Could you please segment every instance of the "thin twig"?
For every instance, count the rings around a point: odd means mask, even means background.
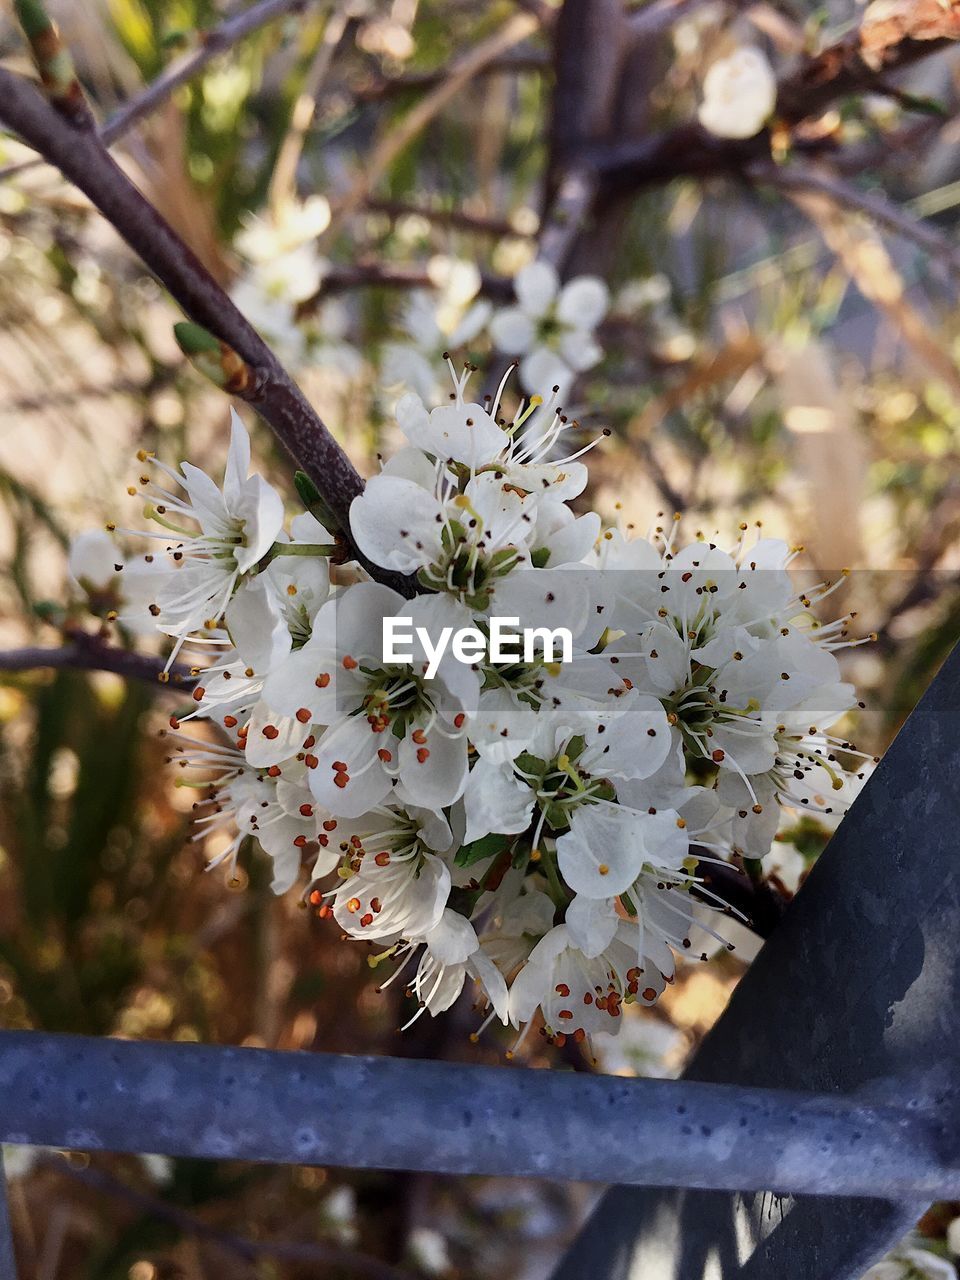
[[[341,0],[328,15],[319,44],[293,108],[289,128],[282,141],[268,189],[268,203],[275,215],[281,215],[283,207],[295,192],[297,169],[307,134],[315,115],[318,95],[346,30],[351,10],[350,0]]]
[[[351,90],[351,95],[357,102],[364,103],[379,101],[386,98],[432,89],[444,81],[448,73],[445,68],[432,71],[412,72],[394,76],[382,76],[362,83]],[[545,52],[532,49],[514,51],[492,60],[476,72],[476,78],[498,74],[517,74],[528,71],[542,72],[549,67],[549,57]]]
[[[930,224],[892,203],[880,192],[862,190],[838,177],[812,167],[764,165],[758,164],[749,168],[747,176],[785,191],[806,191],[824,195],[837,204],[869,216],[875,223],[916,244],[932,257],[934,265],[942,265],[956,281],[960,281],[960,255],[951,241]]]
[[[372,211],[383,213],[393,219],[405,217],[417,217],[439,225],[449,226],[470,232],[498,237],[530,238],[534,233],[519,229],[509,218],[495,217],[472,213],[460,208],[442,208],[396,200],[372,198],[366,202],[366,208]]]
[[[349,507],[363,487],[360,477],[315,410],[269,348],[198,259],[113,160],[94,130],[74,126],[54,110],[32,83],[0,67],[0,119],[52,163],[86,195],[191,318],[235,352],[246,365],[250,376],[243,396],[258,410],[296,461],[311,478],[333,514],[343,535],[349,540]],[[409,595],[412,590],[409,580],[381,570],[357,556],[375,576]]]
[[[216,1244],[238,1257],[251,1262],[259,1258],[273,1258],[284,1261],[310,1263],[327,1268],[343,1269],[369,1280],[412,1280],[409,1273],[368,1254],[329,1242],[303,1242],[276,1240],[257,1240],[232,1234],[211,1226],[195,1215],[169,1202],[131,1187],[101,1169],[90,1167],[82,1169],[58,1159],[47,1157],[42,1162],[48,1167],[99,1193],[127,1203],[150,1217],[169,1223],[184,1234]]]
[[[9,673],[45,669],[99,670],[150,683],[161,689],[178,692],[190,689],[197,682],[189,667],[176,663],[169,670],[169,683],[160,683],[159,678],[165,667],[165,658],[107,646],[93,637],[75,633],[70,643],[58,648],[34,647],[0,652],[0,671]]]
[[[261,0],[211,30],[198,33],[198,47],[184,54],[173,62],[149,85],[118,109],[100,129],[100,136],[105,145],[111,145],[124,135],[138,122],[158,109],[175,90],[195,77],[216,57],[276,19],[303,9],[311,0]],[[0,179],[34,167],[43,162],[43,157],[0,168]]]
[[[324,297],[364,287],[399,289],[432,289],[436,286],[424,267],[408,267],[376,262],[359,262],[349,267],[336,267],[327,272],[322,281],[316,297],[307,300],[302,306],[308,310]],[[512,282],[508,278],[488,273],[481,273],[480,294],[493,300],[506,301],[513,297]]]

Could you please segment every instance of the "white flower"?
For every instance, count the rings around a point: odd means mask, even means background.
[[[92,593],[103,593],[112,587],[123,563],[114,541],[105,530],[89,530],[74,536],[69,544],[67,564],[72,579],[83,590]]]
[[[561,1045],[569,1034],[578,1042],[594,1032],[618,1032],[624,999],[628,997],[645,1004],[653,1004],[673,977],[673,960],[669,950],[655,947],[656,957],[643,953],[638,961],[638,929],[620,920],[609,943],[594,955],[588,955],[575,944],[568,924],[557,925],[534,947],[509,992],[509,1017],[517,1028],[530,1022],[538,1008],[542,1011],[546,1036]]]
[[[434,633],[444,597],[422,597],[410,603],[386,586],[369,582],[356,584],[328,602],[317,615],[310,640],[267,676],[263,691],[264,705],[276,714],[248,733],[248,751],[258,735],[269,743],[282,735],[281,716],[313,735],[316,725],[316,743],[307,759],[310,787],[318,803],[340,816],[357,818],[393,793],[397,800],[435,809],[455,802],[462,793],[467,773],[466,717],[475,707],[478,688],[476,673],[454,660],[442,663],[434,679],[425,679],[426,659],[410,665],[383,662],[383,619],[401,612]]]
[[[408,945],[412,952],[422,943],[423,948],[411,988],[420,1006],[408,1026],[427,1009],[433,1017],[451,1006],[459,995],[468,977],[480,984],[487,1002],[491,1007],[491,1015],[507,1022],[508,994],[503,976],[481,947],[475,931],[470,922],[453,910],[445,909],[437,923],[422,936],[412,938]]]
[[[705,129],[719,137],[742,139],[753,137],[760,131],[773,112],[776,104],[777,84],[772,68],[761,50],[754,47],[741,47],[732,54],[713,63],[704,78],[703,99],[698,112],[698,118]]]
[[[536,261],[523,268],[514,280],[517,305],[502,309],[495,314],[490,324],[490,335],[499,350],[509,355],[523,355],[519,373],[526,388],[533,391],[558,385],[561,397],[567,394],[577,373],[588,370],[598,363],[603,353],[593,334],[606,313],[609,303],[608,287],[596,276],[579,276],[561,286],[556,270],[548,262]]]
[[[150,555],[130,558],[121,553],[114,540],[105,530],[90,530],[75,536],[71,541],[68,554],[68,569],[73,582],[86,593],[91,611],[119,624],[127,630],[139,635],[148,635],[157,631],[156,600],[173,568],[167,560]]]
[[[177,747],[175,759],[180,769],[175,785],[195,789],[199,796],[194,808],[198,842],[220,832],[230,837],[227,843],[208,865],[208,870],[224,864],[233,869],[244,837],[253,835],[274,862],[273,892],[284,893],[297,881],[304,857],[315,856],[314,877],[329,873],[339,860],[320,824],[323,814],[318,813],[308,788],[304,784],[304,764],[292,757],[267,770],[249,766],[242,749],[199,741],[175,731],[167,735]]]
[[[376,809],[356,823],[333,818],[324,825],[331,842],[336,841],[344,856],[343,879],[332,895],[335,919],[349,936],[366,940],[393,941],[397,938],[426,935],[438,924],[449,897],[451,882],[450,870],[439,855],[449,851],[453,838],[443,816],[411,806],[408,810]]]
[[[215,631],[243,575],[253,569],[275,543],[283,527],[283,503],[276,491],[259,475],[249,476],[251,441],[236,411],[231,411],[231,440],[222,489],[202,470],[184,461],[179,472],[151,457],[149,461],[183,491],[168,490],[144,477],[144,494],[149,501],[147,512],[165,531],[147,535],[164,541],[176,571],[163,581],[156,598],[158,628],[177,640],[170,662],[190,633]],[[187,521],[199,526],[199,532],[180,522]]]
[[[444,1237],[438,1232],[426,1227],[417,1227],[410,1234],[408,1246],[412,1259],[418,1268],[430,1275],[440,1275],[450,1270],[452,1264]]]
[[[445,471],[427,463],[422,478],[433,476],[432,486],[398,473],[389,463],[351,504],[350,524],[359,549],[377,564],[405,573],[418,573],[425,586],[455,595],[469,608],[483,613],[489,607],[491,589],[496,580],[530,558],[525,544],[533,529],[535,503],[490,472],[476,474],[461,491]]]
[[[279,217],[268,220],[255,216],[245,216],[243,227],[234,240],[235,248],[248,259],[256,263],[267,262],[320,236],[330,223],[330,206],[326,198],[316,194],[303,201],[286,201]]]

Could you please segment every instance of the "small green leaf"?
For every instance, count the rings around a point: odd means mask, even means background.
[[[468,867],[479,861],[485,860],[501,852],[509,845],[511,837],[501,834],[492,833],[477,840],[461,846],[454,859],[456,865],[462,867]]]

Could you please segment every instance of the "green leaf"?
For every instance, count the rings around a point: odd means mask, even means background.
[[[510,845],[511,837],[506,835],[493,833],[462,846],[455,856],[455,865],[462,867],[468,867],[475,863],[492,857],[501,852]]]

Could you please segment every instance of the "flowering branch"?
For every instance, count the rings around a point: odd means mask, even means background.
[[[216,337],[247,366],[252,376],[242,392],[269,424],[281,442],[316,485],[347,538],[349,504],[363,489],[362,479],[304,395],[246,319],[178,235],[114,162],[90,123],[65,118],[26,80],[0,67],[0,119],[53,164],[86,195],[193,320]],[[410,585],[396,575],[386,575],[393,586],[409,595]],[[374,575],[384,579],[383,572],[373,569]]]

